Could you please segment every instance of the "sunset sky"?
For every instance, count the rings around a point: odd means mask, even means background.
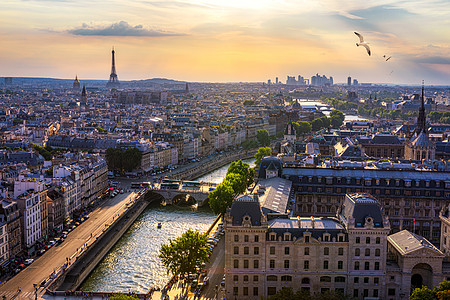
[[[333,76],[335,82],[345,82],[348,75],[362,82],[420,84],[423,78],[426,84],[450,84],[450,0],[377,0],[210,0],[204,1],[94,0],[0,0],[0,76],[29,76],[62,78],[109,79],[112,45],[116,50],[116,64],[119,80],[143,79],[161,77],[180,80],[209,82],[266,81],[277,77],[285,83],[287,75],[309,78],[316,73]],[[354,45],[359,41],[354,31],[361,33],[370,44],[373,56],[368,56],[364,48]],[[383,59],[383,55],[393,56],[388,62]]]

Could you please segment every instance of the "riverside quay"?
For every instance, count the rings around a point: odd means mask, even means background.
[[[405,229],[425,237],[435,245],[439,245],[441,232],[441,222],[439,216],[441,209],[446,206],[450,199],[450,165],[443,161],[435,161],[432,165],[409,163],[376,162],[328,161],[320,163],[306,163],[302,161],[293,162],[288,160],[284,156],[272,157],[263,158],[258,176],[263,179],[273,175],[292,181],[292,188],[290,202],[290,209],[293,216],[334,216],[347,193],[367,193],[373,195],[379,202],[384,212],[390,219],[390,233],[395,233]]]

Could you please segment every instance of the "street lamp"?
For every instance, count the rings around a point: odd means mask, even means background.
[[[35,300],[39,299],[37,297],[37,293],[39,288],[38,284],[33,284],[33,286],[35,290]]]

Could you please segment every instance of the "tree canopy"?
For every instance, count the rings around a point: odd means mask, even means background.
[[[129,148],[124,150],[117,148],[108,148],[106,152],[106,159],[108,166],[109,170],[114,171],[121,172],[124,170],[129,172],[137,168],[141,164],[142,154],[137,148]]]
[[[268,146],[270,143],[270,136],[267,130],[265,129],[261,129],[257,131],[257,137],[258,143],[262,146]]]
[[[410,300],[445,300],[450,299],[450,281],[442,281],[439,285],[432,290],[425,286],[420,287],[422,288],[417,288],[413,290],[413,291],[409,297]]]
[[[310,122],[304,121],[298,121],[294,123],[293,124],[296,131],[297,136],[309,133],[312,131],[312,126]]]
[[[241,160],[237,161],[235,161],[231,163],[228,169],[227,174],[232,173],[237,173],[243,176],[244,179],[248,188],[253,182],[254,178],[254,169],[250,168],[249,164],[245,163]]]
[[[215,214],[221,214],[225,213],[227,208],[229,208],[232,204],[234,197],[240,193],[243,193],[253,182],[254,173],[254,169],[250,168],[249,164],[242,162],[242,160],[238,160],[231,163],[228,169],[227,174],[222,183],[217,186],[214,190],[210,192],[208,198],[210,207]]]
[[[254,155],[255,159],[255,163],[256,167],[259,167],[262,159],[263,158],[266,156],[270,156],[271,154],[271,148],[269,147],[261,147],[257,150],[259,151]]]
[[[229,182],[223,182],[217,186],[214,190],[210,192],[208,197],[209,199],[209,203],[210,207],[215,214],[221,214],[225,213],[227,208],[231,206],[235,193],[232,186]]]
[[[230,184],[235,194],[244,193],[247,188],[246,182],[245,181],[242,175],[237,173],[228,173],[223,181],[224,184]]]
[[[206,234],[201,233],[189,229],[179,237],[173,240],[169,238],[169,243],[161,245],[159,257],[162,263],[167,268],[167,273],[176,274],[183,276],[186,274],[196,272],[196,268],[201,266],[201,264],[209,261],[209,257],[211,253],[211,249],[208,247]]]

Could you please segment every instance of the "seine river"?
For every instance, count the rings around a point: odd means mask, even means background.
[[[325,106],[325,104],[319,100],[315,101],[302,99],[295,99],[302,105],[314,106],[314,105],[318,107]],[[344,112],[345,118],[344,122],[352,121],[365,120],[369,120],[368,118],[360,116],[354,115],[352,115],[346,114]],[[328,111],[324,111],[323,113],[327,116],[328,116],[330,112]]]
[[[160,245],[179,236],[189,228],[203,232],[207,230],[216,217],[207,206],[196,209],[191,207],[163,206],[154,202],[148,207],[99,264],[81,286],[80,290],[91,291],[118,292],[131,292],[146,293],[153,286],[163,287],[169,278],[158,257]],[[229,166],[225,166],[197,179],[203,181],[220,183]],[[253,167],[255,159],[244,160]],[[157,223],[162,223],[162,229],[157,229]]]

